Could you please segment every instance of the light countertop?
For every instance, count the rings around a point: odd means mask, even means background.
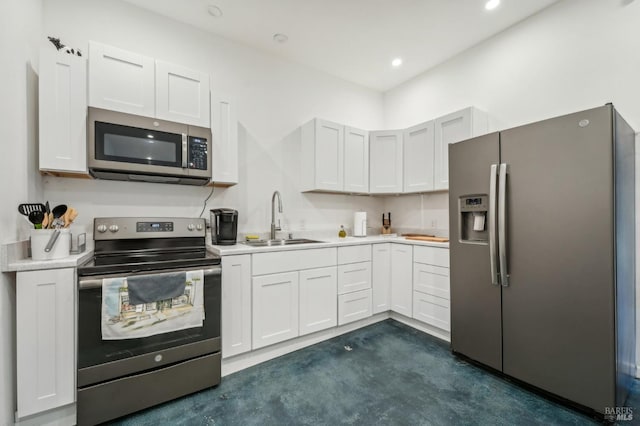
[[[2,245],[0,251],[0,264],[2,272],[16,272],[53,269],[68,268],[74,268],[88,260],[93,254],[93,250],[88,247],[84,252],[77,254],[72,254],[64,258],[48,260],[33,260],[26,256],[28,244],[28,241],[19,241]]]
[[[210,238],[208,239],[207,248],[210,251],[221,256],[245,254],[253,254],[263,252],[286,251],[345,246],[366,244],[385,243],[383,242],[444,248],[449,249],[449,243],[432,242],[426,241],[408,240],[404,237],[394,236],[380,236],[355,237],[337,238],[339,237],[323,238],[317,238],[323,242],[286,245],[266,246],[251,246],[240,243],[233,245],[214,245],[210,244]]]

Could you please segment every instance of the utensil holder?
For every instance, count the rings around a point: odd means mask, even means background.
[[[60,234],[51,251],[45,253],[45,248],[55,230],[51,229],[32,229],[30,232],[30,236],[31,256],[33,260],[50,260],[68,257],[70,253],[71,239],[71,235],[69,229],[60,229]]]
[[[86,249],[86,233],[82,233],[75,235],[71,232],[71,243],[70,254],[76,254],[83,253]]]

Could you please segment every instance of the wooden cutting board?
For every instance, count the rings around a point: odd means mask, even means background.
[[[430,234],[409,233],[408,233],[403,233],[405,234],[401,234],[401,236],[408,237],[434,237],[434,235]]]
[[[435,242],[448,242],[449,240],[448,238],[429,236],[406,236],[405,239],[410,240],[424,241]]]

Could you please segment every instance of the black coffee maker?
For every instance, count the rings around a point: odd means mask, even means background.
[[[236,244],[237,235],[238,213],[236,210],[224,208],[218,209],[210,209],[210,217],[212,240],[212,244],[217,245],[232,245]]]

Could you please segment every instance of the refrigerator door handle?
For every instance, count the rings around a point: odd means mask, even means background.
[[[501,163],[499,168],[498,211],[498,245],[499,255],[500,279],[502,287],[507,287],[509,284],[509,277],[507,267],[507,248],[506,244],[507,240],[506,229],[506,197],[507,175],[507,163]]]
[[[496,238],[496,218],[497,209],[496,209],[498,165],[493,163],[491,166],[490,183],[488,220],[489,242],[490,267],[491,279],[493,285],[499,285],[498,262],[496,247],[497,243]]]

